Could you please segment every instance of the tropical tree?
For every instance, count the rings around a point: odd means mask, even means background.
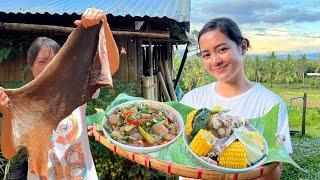
[[[307,70],[307,64],[308,60],[306,54],[305,54],[300,58],[298,60],[298,74],[303,84],[304,87],[305,85],[305,74]]]
[[[254,67],[254,81],[256,82],[260,82],[260,81],[262,78],[263,69],[263,65],[261,61],[259,56],[255,56],[255,59],[253,65],[254,65],[253,69]]]
[[[316,65],[315,70],[316,73],[320,73],[320,52],[318,55],[318,60],[315,61],[315,65],[316,63],[315,67]]]
[[[320,73],[320,60],[317,60],[316,65],[315,72]]]
[[[296,64],[292,56],[293,55],[288,54],[287,59],[284,61],[280,63],[280,66],[278,76],[276,76],[276,79],[281,80],[279,81],[284,82],[286,83],[286,87],[288,87],[289,83],[291,83],[295,81],[297,75],[296,74]]]
[[[243,64],[244,68],[244,72],[245,72],[247,78],[251,80],[253,80],[253,75],[254,77],[253,73],[254,74],[252,66],[252,61],[251,56],[246,56],[244,59]]]
[[[214,79],[214,78],[206,72],[206,71],[203,66],[203,60],[199,57],[195,55],[192,56],[187,58],[182,75],[181,81],[182,89],[188,91],[189,91],[194,88],[207,84],[215,80]]]
[[[271,88],[273,87],[273,83],[275,78],[275,76],[277,73],[276,64],[277,66],[277,58],[275,54],[275,52],[271,52],[269,56],[267,58],[265,66],[266,68],[265,77],[268,83],[270,83]]]

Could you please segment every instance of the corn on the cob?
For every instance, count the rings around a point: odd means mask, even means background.
[[[197,112],[197,110],[195,110],[191,111],[188,115],[187,113],[186,121],[185,130],[186,135],[191,135],[193,128],[193,121],[194,117]]]
[[[245,146],[241,142],[236,140],[236,141],[233,142],[223,150],[221,155],[218,158],[219,166],[221,166],[229,168],[245,168],[247,164],[247,154]]]
[[[195,153],[199,156],[205,156],[210,153],[212,149],[212,145],[211,143],[212,141],[215,137],[211,132],[201,129],[200,130],[193,139],[190,144],[190,147],[194,153]]]

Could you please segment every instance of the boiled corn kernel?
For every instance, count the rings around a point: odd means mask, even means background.
[[[193,139],[190,144],[190,146],[191,150],[199,156],[205,156],[210,153],[212,149],[212,145],[211,143],[212,141],[215,137],[211,132],[201,129],[200,130]]]
[[[247,154],[246,149],[244,144],[243,144],[239,141],[234,141],[222,151],[222,153],[218,158],[219,166],[221,166],[229,168],[245,168],[247,165]]]
[[[191,135],[191,134],[193,130],[193,121],[194,117],[197,112],[197,110],[194,110],[192,111],[187,115],[186,120],[185,131],[186,135]]]

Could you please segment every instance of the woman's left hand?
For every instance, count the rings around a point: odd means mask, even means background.
[[[107,23],[107,19],[106,14],[103,10],[92,8],[88,8],[88,10],[87,8],[83,14],[82,13],[81,20],[77,20],[73,23],[78,27],[82,27],[86,28],[100,23],[101,21]]]

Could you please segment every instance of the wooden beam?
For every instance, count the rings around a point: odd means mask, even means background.
[[[35,32],[61,33],[68,34],[75,28],[70,27],[66,27],[50,25],[27,24],[19,23],[12,23],[0,22],[0,30],[20,31]],[[147,32],[127,31],[112,31],[113,36],[130,37],[148,38],[165,39],[170,39],[170,32]]]
[[[146,41],[150,40],[155,43],[159,43],[170,42],[173,44],[184,44],[188,43],[188,41],[184,41],[172,39],[164,39],[148,38],[141,38],[142,41]]]

